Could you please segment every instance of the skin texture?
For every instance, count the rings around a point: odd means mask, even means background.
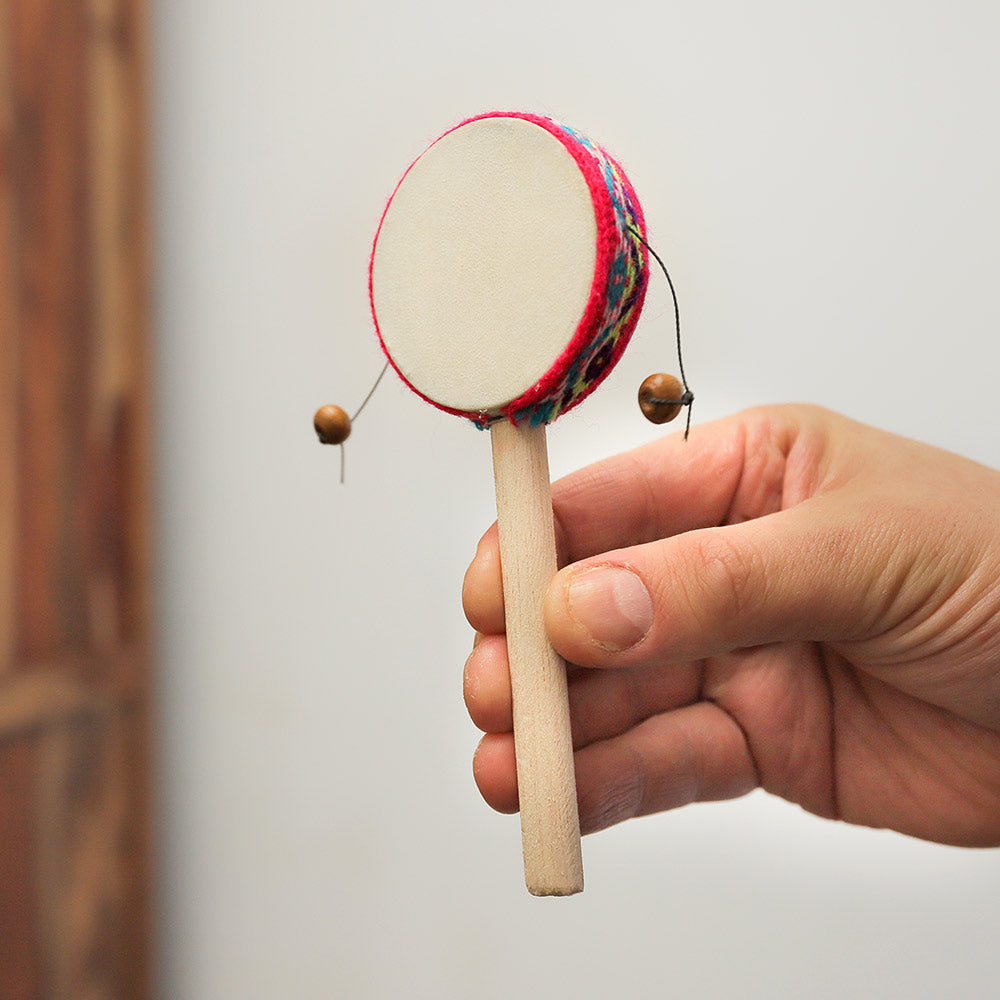
[[[763,407],[696,429],[687,444],[676,434],[577,472],[552,486],[561,569],[545,597],[545,622],[551,641],[568,663],[581,828],[588,833],[630,818],[700,801],[733,798],[760,786],[818,815],[960,846],[1000,846],[1000,473],[949,453],[864,426],[817,407]],[[474,775],[484,800],[501,812],[517,811],[517,793],[499,556],[495,526],[485,534],[464,580],[463,603],[477,640],[465,669],[465,698],[471,718],[485,732],[474,759]]]

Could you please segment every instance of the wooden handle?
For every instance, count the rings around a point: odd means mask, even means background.
[[[583,890],[582,861],[565,665],[548,642],[542,619],[542,599],[557,568],[545,428],[514,425],[503,419],[491,427],[508,648],[512,683],[514,730],[526,886],[533,895],[570,895]]]

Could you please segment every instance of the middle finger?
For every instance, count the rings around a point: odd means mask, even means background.
[[[570,713],[574,748],[578,749],[594,742],[620,735],[651,716],[693,703],[699,699],[702,679],[702,664],[666,664],[609,671],[570,667],[568,677]],[[485,733],[510,732],[513,727],[511,685],[506,643],[504,636],[486,636],[479,642],[466,664],[464,678],[465,701],[472,721]]]

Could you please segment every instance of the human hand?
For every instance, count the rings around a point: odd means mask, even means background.
[[[549,639],[567,661],[581,829],[589,833],[629,818],[695,802],[737,797],[759,786],[821,815],[955,845],[1000,845],[1000,473],[954,455],[868,427],[811,406],[760,408],[695,430],[687,444],[677,434],[584,469],[552,486],[561,569],[549,588],[544,609]],[[463,602],[478,639],[465,669],[465,698],[472,719],[485,733],[473,762],[476,781],[485,800],[499,811],[517,811],[517,793],[498,543],[495,526],[485,534],[464,580]]]

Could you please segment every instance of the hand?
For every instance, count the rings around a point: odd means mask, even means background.
[[[546,596],[544,610],[549,639],[567,661],[581,826],[586,833],[638,816],[690,803],[739,796],[759,786],[821,815],[956,845],[1000,845],[1000,474],[960,457],[860,425],[821,409],[795,406],[761,408],[695,430],[686,444],[678,434],[584,469],[552,487],[561,568]],[[466,575],[462,599],[478,639],[465,671],[465,698],[472,719],[485,733],[474,758],[475,779],[487,803],[501,811],[517,811],[517,793],[498,543],[495,526],[487,532]]]

